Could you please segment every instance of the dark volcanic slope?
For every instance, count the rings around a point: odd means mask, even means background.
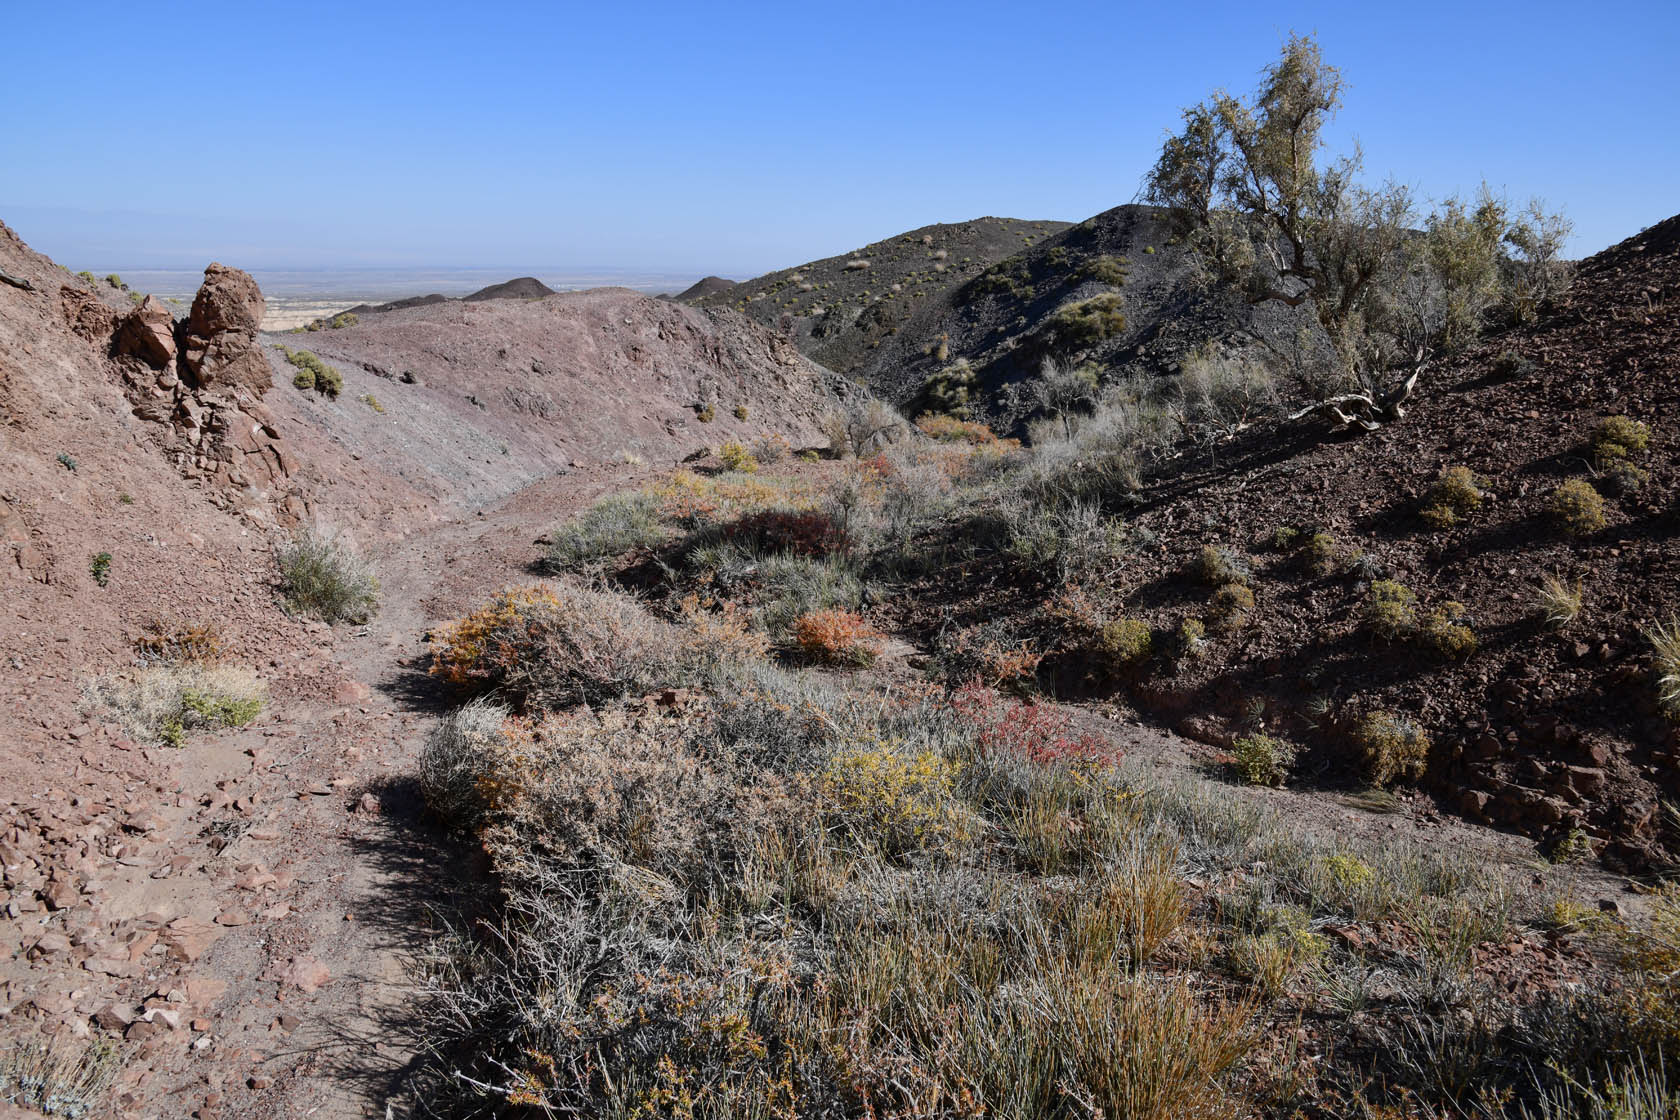
[[[438,303],[449,302],[449,297],[436,293],[406,298],[377,305],[357,305],[348,309],[348,313],[356,314],[385,313],[416,307],[427,306]]]
[[[910,308],[895,296],[871,306],[862,318],[901,328],[880,333],[879,342],[855,368],[852,375],[908,408],[927,377],[957,360],[969,361],[988,396],[1002,386],[1035,375],[1046,355],[1074,363],[1091,362],[1105,369],[1171,370],[1188,351],[1214,340],[1227,349],[1287,348],[1301,326],[1313,326],[1311,313],[1274,304],[1253,307],[1233,293],[1217,293],[1196,285],[1194,263],[1184,249],[1174,244],[1163,212],[1150,206],[1119,206],[1041,240],[963,283]],[[1066,303],[1119,291],[1126,328],[1095,345],[1072,349],[1056,338],[1049,318]],[[942,356],[934,345],[943,338],[949,351]],[[1114,285],[1116,264],[1125,277]]]
[[[879,365],[876,354],[895,334],[922,339],[928,334],[922,325],[930,309],[938,307],[946,295],[997,263],[1069,228],[1066,222],[984,217],[968,222],[930,225],[869,245],[853,252],[775,272],[693,300],[701,306],[733,306],[792,338],[804,353],[832,369],[849,375]]]
[[[737,287],[737,282],[716,276],[706,276],[672,298],[679,302],[696,303],[707,297],[722,294]]]
[[[1444,368],[1427,371],[1407,417],[1366,436],[1325,436],[1320,424],[1270,425],[1219,451],[1216,463],[1189,453],[1149,486],[1128,520],[1142,537],[1160,540],[1125,575],[1127,610],[1165,630],[1205,610],[1209,589],[1184,576],[1184,563],[1205,544],[1227,544],[1251,565],[1257,601],[1250,626],[1216,641],[1205,658],[1163,669],[1139,686],[1139,699],[1156,710],[1183,712],[1205,735],[1208,711],[1222,712],[1234,731],[1262,702],[1266,727],[1320,746],[1316,769],[1346,772],[1349,724],[1372,707],[1402,713],[1426,726],[1432,738],[1431,783],[1455,809],[1542,837],[1559,837],[1578,825],[1602,842],[1610,859],[1637,866],[1658,848],[1680,851],[1680,821],[1667,817],[1660,803],[1680,804],[1680,723],[1660,714],[1647,628],[1680,614],[1680,222],[1677,216],[1584,262],[1563,307],[1538,326],[1507,333]],[[1384,572],[1417,594],[1419,618],[1458,602],[1481,648],[1463,661],[1449,661],[1411,642],[1377,643],[1360,623],[1372,580]],[[1622,414],[1650,426],[1650,448],[1633,460],[1650,475],[1635,491],[1618,493],[1597,474],[1589,443],[1599,422]],[[1486,498],[1463,525],[1431,529],[1417,514],[1440,470],[1465,465],[1485,480]],[[1605,493],[1606,528],[1572,540],[1555,528],[1546,514],[1550,493],[1571,477],[1593,480]],[[1322,574],[1268,543],[1279,526],[1317,527],[1332,535],[1343,559],[1363,552],[1365,561]],[[1539,616],[1534,585],[1551,573],[1583,588],[1585,610],[1563,631],[1548,630]]]
[[[520,277],[512,280],[486,287],[464,297],[464,302],[474,302],[499,299],[538,299],[555,294],[554,290],[533,277]]]

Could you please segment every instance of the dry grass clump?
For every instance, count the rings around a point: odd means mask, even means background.
[[[470,833],[482,822],[482,802],[479,783],[485,771],[486,759],[503,748],[504,728],[510,714],[507,708],[487,698],[476,698],[452,712],[433,729],[420,756],[418,766],[420,788],[428,806],[445,822]]]
[[[655,547],[669,535],[660,517],[662,499],[653,493],[633,492],[608,496],[595,503],[575,518],[549,533],[544,560],[545,567],[555,572],[596,570],[608,561],[637,549]]]
[[[82,709],[118,721],[135,740],[183,746],[188,731],[243,726],[253,721],[262,711],[268,694],[259,679],[247,669],[204,662],[182,662],[154,666],[130,672],[99,677],[83,686]]]
[[[498,690],[523,709],[550,709],[617,698],[665,684],[678,669],[681,647],[675,628],[651,617],[641,605],[624,595],[562,582],[505,590],[483,608],[438,629],[432,637],[432,673],[445,681],[480,691]]]
[[[1297,754],[1295,745],[1284,739],[1269,735],[1258,734],[1237,738],[1233,744],[1232,752],[1239,770],[1251,785],[1281,786],[1288,778]]]
[[[1595,488],[1584,479],[1574,478],[1565,481],[1553,491],[1548,501],[1547,511],[1556,526],[1568,536],[1584,536],[1601,530],[1606,524],[1603,499]]]
[[[792,446],[786,437],[778,433],[763,433],[754,440],[751,449],[752,457],[762,464],[774,464],[784,461],[792,455]]]
[[[1484,499],[1483,484],[1468,467],[1456,466],[1444,469],[1432,489],[1420,515],[1432,528],[1445,529],[1460,524],[1481,506]]]
[[[1070,347],[1085,347],[1092,346],[1125,330],[1124,299],[1119,293],[1104,293],[1060,307],[1049,319],[1049,326],[1060,344]]]
[[[1002,442],[988,426],[981,422],[966,420],[949,414],[925,413],[915,421],[916,428],[929,438],[942,443],[958,443],[973,446],[990,446]]]
[[[1666,624],[1656,622],[1644,634],[1652,647],[1653,668],[1660,705],[1671,718],[1680,719],[1680,620],[1671,617]]]
[[[792,630],[794,641],[805,655],[821,663],[836,665],[868,666],[880,656],[882,635],[856,612],[835,608],[804,613],[794,620]]]
[[[333,623],[342,621],[361,623],[368,621],[378,609],[379,582],[347,536],[316,529],[305,529],[273,551],[279,578],[280,590],[288,609],[295,613]]]
[[[1352,738],[1361,755],[1361,763],[1367,776],[1375,785],[1382,786],[1401,779],[1415,780],[1423,775],[1431,743],[1423,729],[1411,720],[1379,709],[1366,714],[1353,730]]]
[[[149,663],[213,663],[220,660],[225,649],[219,628],[215,623],[179,623],[154,618],[143,623],[140,636],[135,643],[136,653],[141,661]]]
[[[126,1048],[111,1036],[102,1034],[89,1041],[79,1042],[67,1035],[11,1041],[0,1057],[0,1099],[11,1105],[70,1120],[111,1114],[105,1110],[107,1094],[123,1069],[131,1047]]]
[[[1545,575],[1535,591],[1535,606],[1546,625],[1556,629],[1564,629],[1577,619],[1583,610],[1582,582],[1577,578],[1572,587],[1555,574]]]

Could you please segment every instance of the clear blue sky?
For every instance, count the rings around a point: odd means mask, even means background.
[[[1323,4],[1169,3],[630,3],[38,3],[4,3],[8,58],[0,104],[0,218],[71,268],[198,266],[211,257],[249,267],[451,265],[613,266],[743,276],[845,250],[917,225],[986,215],[1077,220],[1131,199],[1176,111],[1222,85],[1246,93],[1290,29],[1314,33],[1349,83],[1336,141],[1359,137],[1373,178],[1394,175],[1430,197],[1489,183],[1563,207],[1577,223],[1571,252],[1585,255],[1680,210],[1680,2]]]

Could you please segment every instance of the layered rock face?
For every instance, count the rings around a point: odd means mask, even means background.
[[[243,271],[212,262],[185,322],[177,326],[167,306],[151,296],[110,327],[111,347],[136,416],[167,427],[164,450],[185,475],[210,480],[230,505],[262,522],[276,511],[282,520],[296,519],[302,507],[284,491],[293,465],[278,445],[279,434],[261,396],[273,385],[271,369],[258,340],[264,308],[263,296],[253,278]],[[64,313],[74,321],[88,314],[79,302]]]
[[[186,326],[181,355],[182,366],[197,387],[205,389],[243,389],[257,399],[273,384],[270,367],[259,351],[257,339],[264,311],[264,300],[253,277],[241,270],[213,263],[205,270],[205,279],[194,300]]]

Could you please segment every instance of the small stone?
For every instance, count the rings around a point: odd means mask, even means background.
[[[227,927],[234,927],[248,924],[251,920],[250,915],[240,910],[227,910],[218,915],[216,919],[217,924]]]
[[[330,973],[326,966],[318,960],[310,957],[302,957],[294,960],[286,972],[285,979],[304,993],[312,993],[328,982]]]

